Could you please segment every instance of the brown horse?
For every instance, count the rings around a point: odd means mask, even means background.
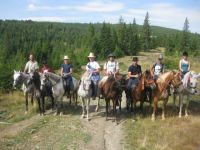
[[[146,70],[141,76],[138,84],[135,89],[132,90],[131,95],[132,93],[131,98],[131,102],[127,101],[127,107],[128,111],[130,106],[131,111],[133,111],[133,105],[134,103],[134,108],[136,108],[136,103],[140,101],[140,108],[142,112],[143,108],[143,104],[145,101],[146,91],[145,93],[145,88],[151,88],[151,87],[154,83],[153,76],[152,78],[151,74],[149,70]],[[150,99],[149,101],[146,101],[151,103]],[[127,90],[126,93],[127,94],[128,94]],[[128,100],[128,97],[127,98]]]
[[[170,85],[170,83],[173,87],[177,87],[182,83],[180,74],[177,72],[173,71],[169,71],[159,76],[156,82],[156,88],[152,91],[152,95],[154,104],[152,116],[151,120],[154,121],[155,119],[155,114],[157,110],[157,105],[159,100],[163,100],[162,113],[162,120],[165,120],[165,111],[166,105],[168,101],[169,96],[167,88],[168,89]]]
[[[116,106],[119,102],[122,91],[121,86],[120,88],[120,83],[118,82],[114,76],[110,76],[105,82],[102,86],[101,89],[101,93],[105,99],[106,103],[106,119],[107,121],[108,113],[108,109],[110,102],[110,100],[112,100],[113,106],[113,114],[115,117],[115,122],[117,119]]]

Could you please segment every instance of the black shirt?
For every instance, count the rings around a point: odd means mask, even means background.
[[[128,72],[131,72],[131,75],[134,75],[142,73],[141,66],[139,65],[133,66],[135,65],[131,65],[128,70]],[[135,77],[131,77],[131,79],[135,79]]]

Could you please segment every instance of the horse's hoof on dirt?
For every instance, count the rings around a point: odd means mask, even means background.
[[[164,119],[166,118],[162,118],[162,121],[166,120]]]
[[[155,118],[153,117],[152,116],[151,121],[155,121]]]
[[[186,113],[185,118],[188,118],[190,116],[187,114]]]
[[[87,118],[88,123],[90,120],[90,118]]]
[[[28,112],[29,111],[25,111],[25,116]]]
[[[57,113],[54,113],[54,116],[57,116]]]
[[[60,112],[60,116],[64,115],[62,114],[64,113]]]
[[[85,118],[85,115],[81,115],[81,119]]]
[[[98,112],[99,109],[97,108],[96,107],[95,112]]]
[[[179,118],[182,118],[181,114],[180,116],[179,114]]]

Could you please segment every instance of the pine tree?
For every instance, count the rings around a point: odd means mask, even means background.
[[[187,16],[184,23],[184,25],[182,33],[181,47],[181,51],[188,51],[189,50],[190,42],[190,37],[189,33],[190,35],[189,26],[189,22],[187,18]]]
[[[147,11],[145,18],[143,26],[143,46],[144,50],[146,50],[150,48],[151,46],[150,47],[151,39],[151,30],[149,20],[149,14]]]

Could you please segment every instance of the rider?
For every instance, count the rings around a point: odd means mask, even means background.
[[[64,80],[65,93],[66,91],[69,97],[70,88],[73,88],[72,80],[72,76],[71,76],[73,72],[73,67],[71,63],[70,65],[69,58],[66,54],[66,56],[64,56],[64,62],[61,66],[61,75]]]
[[[153,73],[153,78],[155,82],[157,80],[159,75],[164,73],[164,65],[162,61],[163,60],[163,56],[161,55],[159,55],[157,62],[153,65],[152,69]]]
[[[41,73],[50,72],[54,73],[52,72],[54,72],[53,69],[51,69],[48,65],[46,61],[43,61],[43,66],[40,70]]]
[[[183,52],[182,58],[179,62],[179,70],[181,71],[182,77],[183,78],[186,73],[190,71],[190,63],[188,59],[188,53],[187,52]]]
[[[30,74],[32,72],[38,71],[39,68],[38,63],[39,62],[35,61],[33,54],[30,54],[29,56],[29,60],[26,64],[25,67],[24,72]]]
[[[97,95],[98,85],[98,83],[100,79],[100,66],[98,62],[96,60],[95,62],[95,57],[94,53],[90,52],[89,57],[88,55],[89,61],[86,66],[86,70],[91,73],[92,73],[91,79],[93,82],[92,95],[93,99],[95,99]]]
[[[115,59],[115,55],[111,54],[108,55],[108,60],[104,65],[104,71],[106,76],[114,75],[119,73],[119,65],[117,61]]]
[[[142,73],[141,67],[142,66],[138,65],[138,57],[133,57],[132,61],[132,65],[129,67],[128,72],[128,76],[129,78],[127,86],[128,92],[128,96],[130,100],[131,98],[132,90],[136,88],[137,84],[139,83],[139,79]]]

